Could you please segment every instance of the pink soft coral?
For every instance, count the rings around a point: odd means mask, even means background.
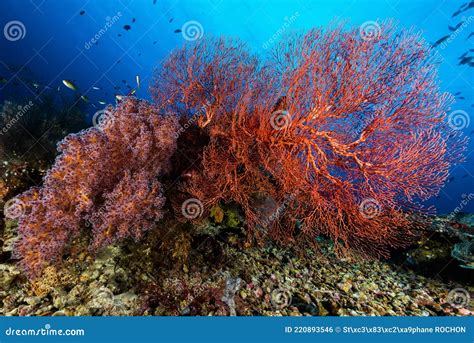
[[[60,154],[51,170],[46,174],[43,187],[32,189],[19,198],[24,202],[26,213],[20,218],[19,226],[20,239],[17,244],[16,251],[22,265],[31,276],[36,276],[48,262],[60,260],[64,250],[68,243],[79,234],[85,223],[92,225],[93,237],[91,248],[95,250],[116,240],[126,238],[140,239],[145,231],[153,227],[154,223],[163,217],[162,209],[165,200],[162,194],[162,187],[157,178],[170,169],[169,160],[176,148],[175,134],[179,128],[175,117],[159,115],[155,107],[144,101],[128,98],[115,109],[110,108],[104,113],[105,119],[98,126],[67,137],[59,145]]]

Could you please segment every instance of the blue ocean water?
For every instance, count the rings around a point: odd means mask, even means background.
[[[474,48],[474,9],[466,1],[404,0],[361,1],[351,0],[289,0],[285,1],[261,0],[190,0],[186,1],[154,0],[67,0],[1,0],[0,5],[0,24],[4,31],[0,41],[0,75],[6,82],[0,84],[0,101],[8,99],[12,94],[35,98],[53,90],[68,95],[73,93],[61,84],[63,79],[72,80],[81,94],[89,98],[87,110],[90,116],[103,106],[98,102],[115,103],[114,94],[129,93],[125,83],[135,86],[137,74],[142,85],[135,95],[142,98],[149,98],[148,87],[154,67],[174,49],[186,43],[189,34],[196,30],[203,35],[238,37],[246,42],[256,52],[267,50],[284,32],[328,25],[337,20],[347,20],[347,25],[359,26],[367,22],[395,19],[402,27],[413,27],[422,31],[425,38],[433,43],[446,36],[450,37],[437,47],[441,57],[440,74],[442,89],[458,95],[452,111],[461,111],[464,122],[462,128],[466,135],[474,137],[473,67],[468,63],[460,64],[460,57],[474,56],[470,49]],[[439,197],[427,203],[436,205],[439,213],[449,213],[459,206],[464,196],[474,193],[474,182],[473,142],[470,142],[466,155],[466,162],[453,168],[450,180],[443,189]],[[7,40],[8,24],[19,27],[19,35]],[[462,206],[463,212],[474,212],[474,200]],[[453,16],[460,8],[465,10]],[[13,83],[20,85],[13,89]]]

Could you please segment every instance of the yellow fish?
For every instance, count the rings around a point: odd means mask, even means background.
[[[77,88],[71,81],[67,80],[62,80],[62,83],[67,87],[72,90],[76,91],[77,89]]]

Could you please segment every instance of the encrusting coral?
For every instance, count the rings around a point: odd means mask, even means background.
[[[152,88],[153,104],[127,97],[116,109],[110,109],[104,125],[67,137],[60,145],[61,154],[45,179],[43,187],[33,189],[21,196],[26,209],[19,223],[20,240],[16,248],[23,267],[34,276],[50,261],[57,261],[71,237],[77,236],[86,222],[92,224],[91,247],[96,249],[119,239],[130,238],[137,240],[163,216],[163,176],[168,172],[179,181],[169,183],[175,192],[166,192],[177,220],[182,216],[177,200],[184,195],[198,201],[207,212],[221,203],[237,203],[245,214],[248,238],[258,242],[267,236],[281,243],[316,245],[316,236],[323,235],[332,238],[339,253],[354,251],[368,255],[387,256],[391,248],[405,245],[412,234],[410,212],[425,211],[420,203],[437,193],[443,185],[453,164],[461,161],[465,140],[446,124],[446,115],[453,97],[438,90],[435,55],[419,35],[411,31],[397,31],[391,23],[384,23],[380,34],[369,40],[362,38],[356,29],[346,31],[339,27],[324,30],[314,29],[304,34],[290,35],[276,45],[268,58],[263,61],[249,52],[242,42],[224,39],[207,39],[198,41],[174,52],[157,70]],[[174,113],[166,117],[159,113]]]

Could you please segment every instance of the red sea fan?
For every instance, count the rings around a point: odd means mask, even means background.
[[[16,253],[26,271],[32,276],[37,276],[46,264],[60,260],[66,246],[88,224],[92,226],[92,239],[91,246],[94,250],[119,239],[130,238],[137,240],[161,218],[164,201],[161,185],[157,178],[170,169],[169,160],[176,148],[175,134],[179,128],[176,118],[159,115],[155,107],[144,101],[128,98],[115,109],[110,108],[103,112],[98,126],[67,137],[59,145],[60,154],[51,170],[47,174],[42,187],[33,189],[20,196],[20,200],[25,204],[25,212],[19,221],[19,229],[20,238],[16,247]]]
[[[204,40],[175,52],[158,72],[154,92],[157,105],[162,108],[177,109],[191,116],[198,116],[197,122],[209,137],[209,144],[203,148],[202,164],[195,168],[186,189],[192,197],[200,199],[207,209],[219,202],[233,201],[241,205],[246,215],[250,237],[269,236],[280,242],[315,243],[315,237],[322,234],[332,238],[339,252],[354,250],[370,255],[387,256],[390,248],[405,245],[412,234],[408,214],[414,211],[426,211],[420,203],[438,193],[446,180],[450,167],[461,160],[466,141],[446,124],[446,115],[453,97],[439,92],[436,70],[437,58],[418,33],[411,31],[398,31],[389,23],[384,23],[377,35],[365,37],[356,29],[346,31],[341,27],[324,30],[315,29],[304,34],[285,37],[272,52],[270,57],[261,64],[236,41]],[[161,88],[173,96],[165,100]]]

